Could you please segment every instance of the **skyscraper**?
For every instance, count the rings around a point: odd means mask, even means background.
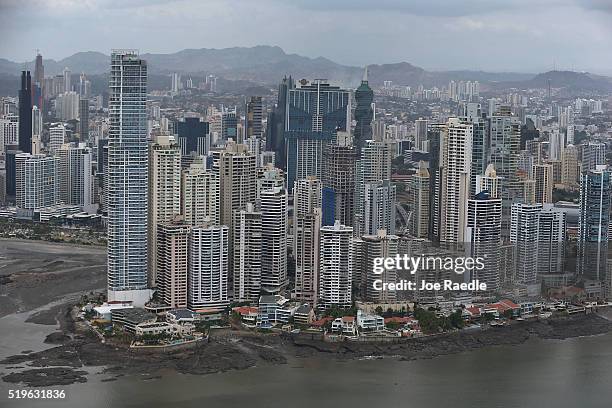
[[[332,143],[327,145],[324,151],[323,159],[322,190],[322,207],[323,225],[333,225],[337,219],[344,225],[352,225],[354,216],[355,166],[356,152],[354,147],[350,145],[344,145]]]
[[[456,118],[450,118],[447,127],[442,133],[441,150],[441,167],[445,170],[442,176],[441,195],[441,230],[440,241],[445,243],[458,244],[464,242],[464,237],[466,206],[469,195],[469,187],[471,178],[472,148],[473,126]]]
[[[535,164],[533,167],[533,178],[535,181],[535,201],[538,203],[552,203],[553,179],[553,166],[550,164]]]
[[[224,151],[217,151],[213,153],[214,162],[213,171],[219,175],[220,213],[220,220],[221,224],[231,226],[232,221],[233,211],[244,207],[248,203],[254,203],[256,198],[257,175],[256,170],[256,163],[255,156],[248,151],[246,145],[230,143]]]
[[[475,259],[479,258],[483,259],[484,268],[480,269],[473,269],[471,279],[477,279],[487,285],[487,292],[494,292],[500,290],[501,279],[499,271],[500,263],[499,253],[501,245],[501,230],[502,202],[501,198],[494,198],[490,197],[488,192],[484,191],[477,194],[474,199],[468,200],[467,207],[467,213],[465,237],[466,244],[469,250],[469,256]]]
[[[94,211],[91,207],[93,203],[92,158],[91,150],[84,143],[77,145],[64,144],[57,152],[59,159],[59,169],[60,197],[64,204],[77,205],[87,211]]]
[[[378,230],[384,230],[391,234],[395,234],[395,221],[396,187],[388,180],[378,182],[366,183],[364,187],[364,214],[362,232],[363,235],[376,235]]]
[[[188,306],[187,298],[188,294],[188,288],[189,242],[191,227],[182,223],[183,222],[169,222],[158,225],[156,238],[157,286],[158,296],[160,300],[172,308],[184,308]]]
[[[319,304],[321,308],[341,307],[346,308],[350,307],[352,303],[353,255],[353,244],[352,239],[353,233],[353,229],[337,222],[332,226],[325,226],[320,229],[320,253],[319,257],[320,261],[319,274]]]
[[[157,263],[156,259],[157,253],[156,242],[157,226],[171,221],[181,213],[181,202],[180,198],[181,188],[181,157],[179,147],[172,136],[165,134],[158,134],[153,137],[149,152],[149,174],[148,201],[149,205],[148,222],[149,273],[150,283],[155,286],[157,279]]]
[[[529,285],[535,284],[537,280],[538,238],[539,217],[542,207],[542,203],[534,204],[514,203],[511,208],[510,242],[515,245],[516,269],[516,282]]]
[[[282,187],[275,187],[272,189],[262,191],[260,199],[262,232],[261,286],[264,292],[277,294],[288,285],[287,274],[287,195],[286,190]]]
[[[427,119],[420,118],[415,121],[415,131],[414,148],[418,150],[423,150],[424,142],[427,141],[428,123]]]
[[[261,140],[263,136],[263,108],[261,96],[252,96],[246,104],[245,125],[244,127],[245,131],[245,140],[253,137]]]
[[[199,162],[197,163],[192,163],[188,169],[182,172],[181,192],[180,196],[181,204],[181,214],[183,215],[185,223],[191,225],[201,225],[207,221],[212,223],[217,226],[220,222],[219,213],[219,179],[218,174],[206,169],[204,163]]]
[[[416,173],[411,176],[407,186],[407,190],[409,197],[408,203],[412,212],[410,223],[407,228],[412,236],[419,238],[428,238],[428,233],[430,210],[430,174],[424,162],[419,162],[419,167]]]
[[[229,303],[228,287],[229,283],[228,245],[229,235],[227,226],[200,225],[192,227],[189,243],[188,303],[189,308],[193,310],[205,308],[210,309],[224,309]]]
[[[107,180],[108,214],[108,300],[132,300],[137,305],[142,305],[151,297],[148,289],[147,234],[148,202],[148,157],[146,104],[147,94],[147,63],[136,54],[136,51],[112,51],[111,62],[109,100],[108,176]]]
[[[29,153],[20,153],[15,156],[16,186],[16,203],[17,207],[23,209],[34,210],[58,204],[60,202],[59,195],[59,184],[58,180],[59,160],[57,157],[41,155],[33,155]]]
[[[502,107],[497,109],[489,119],[489,137],[490,145],[488,162],[493,164],[499,176],[502,177],[502,191],[515,192],[519,191],[520,189],[517,171],[518,167],[518,159],[520,151],[520,122],[518,118],[511,115],[510,110],[506,107]]]
[[[354,221],[353,223],[355,236],[359,236],[363,234],[362,229],[365,222],[365,188],[366,184],[380,182],[391,178],[392,146],[386,142],[367,140],[362,148],[361,157],[356,162],[355,169]]]
[[[287,119],[284,133],[286,141],[287,161],[287,181],[286,185],[290,188],[294,185],[294,181],[313,175],[321,180],[323,167],[323,153],[324,147],[336,138],[336,134],[339,130],[347,131],[350,124],[350,97],[349,92],[338,87],[333,86],[322,80],[315,80],[312,84],[302,81],[300,86],[288,90],[287,113]]]
[[[234,297],[234,301],[247,301],[256,302],[259,298],[261,287],[262,237],[262,216],[261,212],[255,211],[253,204],[249,203],[242,209],[234,211],[233,232],[233,275]]]
[[[372,129],[373,111],[372,106],[374,95],[373,90],[369,87],[368,80],[368,69],[366,65],[363,78],[360,85],[355,92],[355,102],[356,100],[355,114],[356,126],[354,130],[354,145],[358,154],[361,154],[361,148],[366,140],[372,139]]]
[[[293,222],[294,234],[294,255],[296,264],[295,297],[300,300],[315,304],[317,300],[319,261],[320,230],[322,221],[321,204],[321,184],[319,180],[313,177],[296,181],[294,189],[294,217]]]
[[[209,123],[204,121],[197,117],[187,117],[175,123],[178,138],[178,142],[181,148],[181,152],[183,156],[188,156],[194,153],[198,155],[207,155],[210,149]]]
[[[22,71],[21,78],[21,87],[19,91],[19,150],[25,153],[32,153],[32,92],[30,71]]]
[[[89,99],[80,98],[79,103],[79,127],[80,141],[89,142]]]
[[[374,284],[375,280],[380,280],[385,283],[397,282],[397,273],[395,269],[385,269],[382,274],[374,274],[374,258],[394,258],[398,253],[399,237],[387,234],[385,230],[379,230],[375,235],[364,235],[359,238],[353,239],[353,279],[359,285],[362,296],[368,301],[376,303],[392,303],[396,301],[396,291],[382,290],[376,290]]]
[[[578,245],[578,259],[577,272],[583,279],[602,280],[606,277],[606,261],[608,257],[608,250],[611,198],[611,175],[604,165],[600,165],[595,169],[581,174],[580,191],[580,203]]]

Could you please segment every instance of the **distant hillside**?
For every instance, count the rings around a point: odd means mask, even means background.
[[[253,47],[237,47],[221,49],[186,49],[172,54],[160,54],[146,53],[141,56],[148,61],[150,74],[163,76],[175,72],[201,77],[211,73],[230,81],[246,81],[250,83],[264,85],[276,85],[285,75],[292,75],[295,79],[306,78],[311,79],[322,78],[351,87],[357,86],[363,74],[363,68],[343,65],[322,57],[310,58],[294,54],[287,54],[280,47],[270,46],[257,46]],[[417,86],[444,86],[451,80],[477,80],[484,84],[483,88],[540,87],[546,86],[549,77],[553,87],[566,87],[577,90],[609,90],[610,78],[583,73],[552,71],[554,72],[537,75],[518,73],[491,73],[480,71],[451,71],[431,72],[407,62],[375,65],[369,65],[369,80],[372,85],[379,86],[386,80],[392,81],[394,85]],[[107,74],[109,67],[109,56],[96,52],[78,52],[64,59],[57,61],[44,59],[45,75],[59,74],[66,66],[75,74],[83,72],[90,76]],[[32,70],[35,62],[17,63],[0,58],[0,75],[6,74],[10,77],[18,75],[26,64]]]

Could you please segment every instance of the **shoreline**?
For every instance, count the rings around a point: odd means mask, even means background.
[[[102,382],[114,381],[121,377],[146,373],[148,378],[163,378],[162,372],[169,369],[177,373],[197,375],[211,374],[260,366],[286,364],[290,358],[332,358],[338,361],[391,358],[403,361],[430,359],[441,356],[473,351],[488,347],[523,344],[531,339],[550,340],[560,340],[605,334],[612,331],[612,322],[597,314],[575,315],[544,320],[522,322],[503,327],[493,327],[482,330],[460,331],[409,339],[402,339],[392,342],[325,342],[310,335],[266,334],[222,330],[211,334],[209,343],[190,349],[153,353],[143,353],[115,345],[101,342],[94,333],[79,326],[79,322],[74,322],[70,314],[71,305],[43,313],[48,320],[53,315],[61,329],[51,334],[43,342],[58,345],[44,351],[14,355],[0,361],[10,372],[1,378],[5,382],[35,387],[65,385],[87,381],[87,372],[81,370],[87,367],[101,367]]]

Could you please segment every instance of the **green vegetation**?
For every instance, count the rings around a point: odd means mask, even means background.
[[[414,314],[415,318],[418,320],[422,331],[427,334],[437,333],[450,330],[463,328],[465,324],[462,317],[462,313],[460,309],[457,310],[447,317],[437,317],[434,311],[425,310],[421,308],[416,308]]]

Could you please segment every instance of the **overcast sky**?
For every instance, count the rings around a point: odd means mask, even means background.
[[[0,57],[20,62],[32,59],[37,48],[47,58],[60,59],[79,51],[95,50],[108,54],[111,48],[138,48],[141,52],[170,53],[186,48],[222,48],[235,46],[278,45],[288,52],[312,57],[323,56],[343,64],[358,65],[406,61],[430,70],[464,69],[533,72],[556,68],[612,73],[612,0],[231,0],[0,0]]]

